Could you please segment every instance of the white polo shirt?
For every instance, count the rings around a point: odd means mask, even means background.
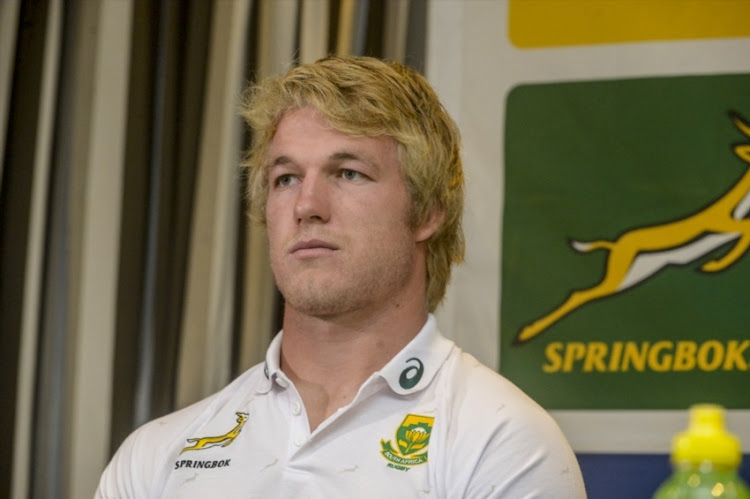
[[[281,332],[268,349],[265,364],[256,365],[215,395],[177,412],[145,424],[127,438],[105,470],[95,497],[100,498],[246,498],[410,498],[585,498],[585,491],[577,461],[562,433],[548,414],[514,385],[461,350],[439,333],[432,315],[418,335],[381,370],[365,381],[353,401],[310,432],[305,409],[297,390],[280,369]]]

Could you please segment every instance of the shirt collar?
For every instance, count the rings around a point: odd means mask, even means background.
[[[429,314],[426,323],[417,335],[389,362],[378,373],[388,384],[393,392],[400,394],[406,394],[419,391],[428,386],[454,346],[453,342],[443,337],[437,328],[435,316]]]
[[[437,327],[436,320],[432,314],[428,314],[427,321],[417,335],[375,375],[385,380],[393,392],[400,394],[406,394],[419,391],[428,386],[454,346],[454,342],[442,336]],[[284,387],[288,386],[289,381],[280,368],[280,360],[282,331],[273,339],[267,351],[264,369],[264,380],[257,389],[258,393],[267,393],[275,382]]]
[[[263,378],[257,389],[257,393],[266,393],[270,391],[275,380],[281,376],[284,380],[286,379],[280,368],[281,338],[284,331],[280,331],[272,340],[267,350],[265,362],[263,368]]]

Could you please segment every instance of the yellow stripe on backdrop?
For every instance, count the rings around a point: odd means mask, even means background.
[[[509,36],[512,43],[519,48],[529,48],[682,39],[729,38],[750,36],[750,0],[509,0]]]

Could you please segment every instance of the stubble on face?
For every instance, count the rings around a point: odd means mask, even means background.
[[[310,263],[308,267],[295,272],[289,272],[275,256],[271,258],[272,269],[279,289],[285,300],[287,306],[302,314],[322,318],[341,316],[356,312],[385,306],[389,304],[396,305],[399,299],[398,290],[404,289],[412,277],[416,266],[415,244],[410,235],[410,230],[404,221],[403,226],[404,237],[397,240],[373,237],[367,247],[361,247],[358,255],[343,255],[336,265]],[[344,245],[344,251],[351,251],[355,249]]]

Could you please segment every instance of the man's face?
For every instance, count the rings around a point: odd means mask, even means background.
[[[409,199],[399,163],[396,142],[390,138],[359,138],[346,135],[331,128],[320,114],[310,107],[288,112],[282,119],[270,145],[268,163],[269,190],[266,210],[271,263],[276,282],[288,306],[304,314],[320,317],[329,317],[352,312],[374,310],[396,304],[415,288],[424,294],[423,260],[417,244],[431,235],[432,229],[411,230],[408,225]]]

